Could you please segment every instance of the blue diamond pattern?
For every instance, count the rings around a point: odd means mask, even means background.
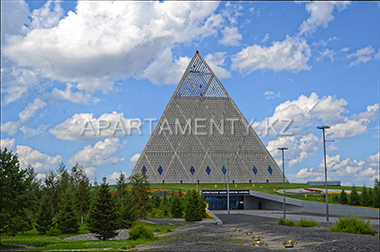
[[[210,174],[211,170],[209,167],[210,166],[207,166],[206,171],[208,175]]]
[[[195,170],[193,166],[191,166],[190,171],[192,175],[195,173]]]
[[[162,174],[163,170],[161,166],[159,166],[158,171],[160,175]]]
[[[224,165],[221,171],[223,172],[224,176],[225,175],[227,170],[226,169]]]
[[[258,170],[256,170],[258,169],[254,166],[252,170],[256,176]]]
[[[273,170],[269,165],[268,170],[269,174],[270,173],[271,176],[273,171]]]
[[[146,167],[144,166],[143,165],[142,172],[144,173],[148,172],[147,171]]]

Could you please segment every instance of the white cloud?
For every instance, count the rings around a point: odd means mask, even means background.
[[[357,50],[356,52],[351,54],[347,56],[347,58],[351,58],[355,59],[350,63],[349,67],[357,65],[364,63],[363,64],[375,58],[375,49],[371,46],[367,46],[367,47]]]
[[[345,119],[344,122],[333,125],[327,132],[328,136],[334,138],[348,138],[356,136],[365,133],[367,130],[369,123],[377,118],[377,114],[379,109],[379,104],[375,104],[373,105],[367,106],[367,110],[351,117],[351,119]]]
[[[280,97],[281,93],[280,91],[277,93],[267,90],[269,91],[265,91],[263,95],[264,97],[265,95],[266,100],[270,99],[274,99]]]
[[[9,151],[10,150],[15,146],[15,141],[14,137],[13,139],[5,138],[7,139],[0,139],[0,145],[1,149],[5,149],[6,147]]]
[[[266,42],[269,38],[270,37],[269,33],[266,33],[265,36],[261,41],[262,43]]]
[[[72,92],[71,89],[73,88],[73,84],[69,83],[66,84],[66,89],[65,91],[57,89],[56,87],[49,93],[45,94],[45,98],[50,98],[56,100],[66,100],[70,101],[74,103],[82,103],[87,104],[91,102],[95,104],[97,104],[100,100],[97,98],[93,98],[90,93],[78,92]]]
[[[17,145],[17,150],[16,152],[18,155],[19,160],[21,167],[26,167],[28,164],[35,168],[36,173],[37,172],[42,172],[55,169],[55,168],[62,160],[61,156],[57,155],[58,156],[50,156],[46,154],[44,154],[27,146]]]
[[[134,166],[138,160],[141,154],[137,153],[130,158],[130,162],[129,166]]]
[[[316,59],[317,63],[319,61],[321,61],[326,58],[330,58],[330,59],[333,63],[334,59],[334,55],[336,54],[334,51],[334,50],[325,49],[324,51],[318,53],[321,55],[317,58]]]
[[[35,129],[28,126],[23,126],[19,128],[21,132],[22,130],[24,137],[25,138],[32,137],[36,135],[40,135],[46,132],[46,130],[49,126],[50,125],[46,125],[42,124],[38,126],[39,127]]]
[[[242,36],[238,31],[237,27],[226,27],[222,30],[222,34],[223,36],[221,40],[219,40],[219,43],[223,45],[235,46],[240,45],[240,41],[242,38]]]
[[[332,41],[338,40],[338,38],[334,36],[335,37],[332,37],[326,40],[321,39],[320,41],[314,42],[313,41],[312,46],[319,46],[321,45],[325,47],[325,45],[326,47],[328,43]]]
[[[210,53],[205,56],[205,59],[208,64],[217,77],[218,79],[222,79],[229,78],[230,76],[230,72],[226,70],[226,69],[222,67],[224,63],[225,59],[225,52],[216,52],[213,54]]]
[[[280,137],[275,140],[269,142],[267,148],[271,155],[275,158],[277,163],[282,163],[282,153],[277,148],[284,147],[288,147],[284,154],[286,159],[291,159],[288,164],[285,165],[290,168],[296,164],[302,163],[308,158],[316,154],[317,152],[320,140],[319,138],[312,134],[304,136],[298,140],[295,136]]]
[[[150,3],[131,1],[104,1],[87,2],[79,1],[74,12],[70,11],[64,18],[59,19],[62,13],[58,3],[52,4],[48,3],[39,10],[34,11],[32,25],[26,36],[9,36],[7,44],[3,47],[5,56],[24,68],[29,67],[35,72],[42,77],[63,82],[71,82],[79,90],[89,92],[100,90],[105,92],[113,89],[113,83],[117,80],[127,77],[142,78],[151,61],[156,58],[167,47],[171,48],[179,43],[185,43],[195,39],[200,40],[205,37],[216,35],[224,20],[223,16],[213,14],[220,3],[214,2],[154,2]],[[29,87],[28,86],[16,93],[25,94]],[[19,99],[15,96],[11,100]]]
[[[347,181],[347,185],[353,184],[360,185],[365,184],[368,186],[372,186],[375,177],[379,176],[379,168],[378,157],[379,153],[371,156],[364,160],[353,160],[353,161],[348,158],[341,160],[341,155],[331,156],[331,157],[327,155],[327,159],[328,180]],[[293,182],[301,182],[303,183],[309,180],[324,180],[325,169],[324,166],[324,161],[321,161],[318,167],[309,168],[305,168],[294,174],[288,174],[287,178]],[[378,163],[371,163],[375,160]]]
[[[339,51],[346,52],[350,50],[350,48],[349,47],[345,47],[343,48]]]
[[[44,29],[49,29],[54,27],[59,23],[60,19],[63,15],[64,11],[61,7],[59,1],[47,1],[42,8],[33,10],[31,17],[32,21],[30,27],[32,29],[37,29],[35,28]]]
[[[7,133],[9,135],[15,135],[17,132],[20,125],[20,121],[15,121],[17,122],[11,121],[7,121],[9,122],[3,123],[1,125],[1,131]]]
[[[75,114],[60,124],[49,130],[49,132],[59,139],[65,140],[78,141],[90,141],[97,138],[101,138],[117,136],[127,136],[133,133],[138,133],[137,128],[139,128],[140,123],[139,119],[125,119],[123,113],[114,112],[110,114],[106,113],[101,115],[98,119],[94,118],[92,113],[85,113]]]
[[[106,176],[107,180],[108,183],[111,184],[116,184],[117,182],[118,177],[119,179],[120,173],[124,173],[125,176],[127,174],[124,172],[115,172]]]
[[[319,120],[323,123],[331,126],[332,127],[325,132],[329,137],[336,138],[350,138],[364,133],[367,131],[369,123],[376,119],[379,107],[378,103],[367,107],[366,111],[359,113],[359,114],[348,117],[342,115],[346,110],[347,101],[343,99],[337,99],[336,97],[330,96],[319,98],[316,93],[312,93],[309,97],[302,95],[296,100],[289,100],[282,103],[276,107],[273,115],[261,121],[255,122],[253,125],[256,131],[260,134],[274,134],[278,133],[286,127],[291,119],[291,123],[288,129],[281,133],[300,135],[306,135],[305,129],[313,124],[320,123]],[[270,126],[273,125],[274,131]]]
[[[95,178],[96,176],[96,168],[94,167],[88,167],[84,168],[84,170],[85,172],[89,178]]]
[[[231,68],[250,73],[253,71],[261,69],[270,69],[276,71],[288,70],[296,73],[302,70],[310,70],[310,68],[307,64],[311,55],[310,47],[304,39],[298,39],[293,37],[287,36],[285,40],[280,42],[280,41],[273,42],[271,47],[255,45],[243,48],[239,53],[235,54],[232,58],[232,63]]]
[[[239,4],[232,4],[229,2],[228,1],[225,5],[225,8],[221,10],[222,16],[225,17],[230,24],[234,25],[238,24],[238,17],[243,15],[241,12],[242,9],[243,11],[243,6]]]
[[[4,72],[2,72],[2,76],[7,76],[10,80],[9,82],[3,81],[2,86],[3,84],[3,91],[6,95],[4,99],[4,105],[8,105],[8,104],[21,98],[27,95],[28,90],[32,87],[38,82],[38,78],[36,73],[29,69],[14,66],[9,68],[5,68]],[[8,60],[3,58],[3,62],[7,62],[10,64]]]
[[[77,163],[83,164],[83,166],[93,166],[112,165],[121,162],[126,158],[120,158],[114,155],[124,146],[120,143],[120,139],[116,138],[107,138],[103,141],[99,141],[92,147],[89,145],[84,147],[84,149],[76,153],[68,162],[69,164],[73,165]]]
[[[340,11],[344,10],[349,3],[350,2],[336,1],[328,1],[330,2],[324,1],[320,2],[314,1],[316,2],[310,2],[306,3],[306,9],[309,14],[310,12],[310,17],[302,23],[299,29],[301,34],[308,33],[312,33],[316,31],[319,26],[326,28],[328,27],[328,23],[334,19],[334,17],[332,14],[335,7]]]
[[[344,107],[348,103],[343,99],[337,99],[334,97],[330,96],[319,98],[316,93],[312,93],[309,97],[303,95],[299,96],[297,100],[289,100],[282,103],[276,107],[273,115],[259,122],[254,125],[258,132],[265,132],[267,128],[267,123],[273,124],[275,121],[278,126],[283,121],[287,124],[291,120],[290,130],[288,130],[288,133],[300,134],[304,134],[301,129],[308,127],[313,120],[322,119],[323,123],[330,124],[328,125],[344,122],[344,117],[340,114],[345,111]]]
[[[42,108],[46,106],[46,103],[39,98],[35,98],[33,102],[28,104],[26,108],[21,112],[19,114],[20,121],[24,123],[28,121],[30,118],[34,117],[37,111]]]

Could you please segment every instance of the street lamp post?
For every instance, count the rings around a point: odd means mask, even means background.
[[[328,199],[328,194],[327,177],[327,169],[326,156],[326,152],[325,141],[326,143],[325,136],[325,129],[329,129],[330,127],[331,126],[324,125],[322,126],[317,126],[317,129],[322,129],[323,131],[323,140],[324,152],[324,156],[325,174],[325,180],[326,192],[325,196],[326,200],[326,221],[329,222],[329,216]]]
[[[227,206],[228,214],[230,214],[229,199],[229,159],[227,159]]]
[[[283,172],[283,209],[284,221],[286,218],[286,210],[285,193],[285,184],[284,167],[284,160],[285,162],[284,155],[284,151],[289,149],[285,147],[282,147],[277,149],[282,151],[282,156]]]

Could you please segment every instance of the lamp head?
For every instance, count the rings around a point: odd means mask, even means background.
[[[328,129],[331,127],[327,125],[322,125],[324,126],[317,126],[317,129]]]

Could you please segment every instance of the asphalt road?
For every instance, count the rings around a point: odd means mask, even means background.
[[[231,210],[230,213],[234,215],[237,214],[253,215],[254,216],[270,218],[277,219],[283,218],[283,211],[265,210]],[[326,223],[326,216],[324,215],[319,215],[296,212],[288,212],[290,213],[286,213],[286,219],[292,220],[294,221],[298,221],[302,218],[309,220],[314,220],[319,223]],[[372,219],[364,218],[365,221],[369,221],[371,225],[377,226],[378,227],[380,223],[379,224],[379,219]],[[211,210],[211,212],[217,215],[225,215],[227,214],[227,210],[221,211],[223,210]],[[338,219],[339,221],[339,217],[335,216],[330,216],[329,219],[329,223],[335,223]],[[377,231],[379,231],[378,229],[377,227]]]

